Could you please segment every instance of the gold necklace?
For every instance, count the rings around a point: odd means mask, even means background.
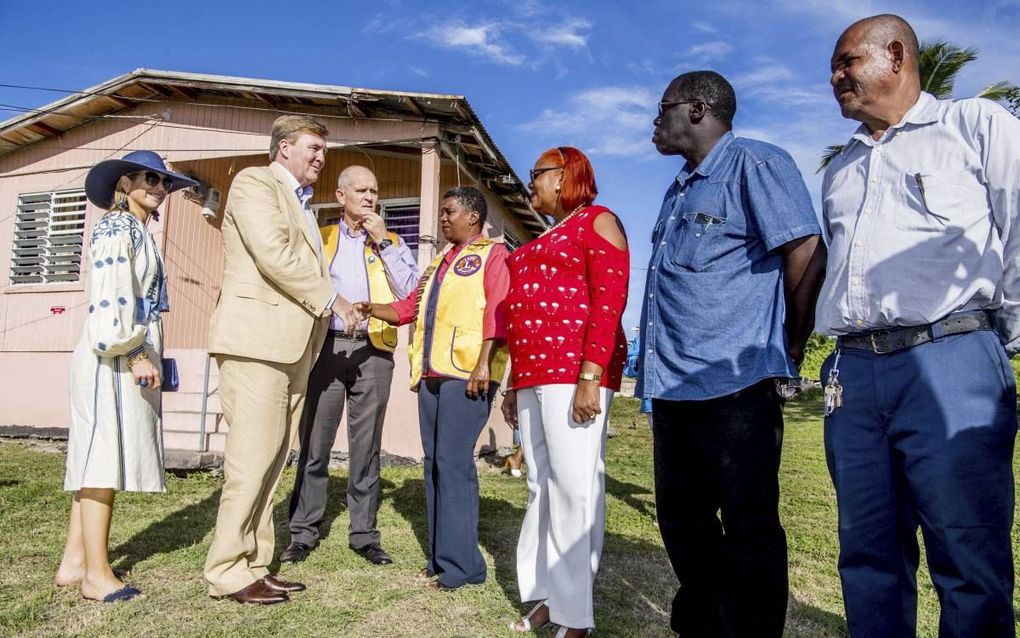
[[[540,239],[554,230],[563,224],[574,215],[584,208],[585,208],[585,204],[580,204],[573,210],[561,219],[544,231],[537,239]]]

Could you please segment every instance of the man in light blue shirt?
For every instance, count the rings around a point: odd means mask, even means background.
[[[783,424],[777,380],[795,376],[812,323],[812,308],[824,272],[824,248],[809,194],[791,157],[777,146],[731,134],[736,98],[730,84],[716,72],[700,71],[680,75],[665,89],[652,141],[663,155],[680,155],[687,161],[668,190],[655,228],[643,303],[637,396],[652,400],[657,514],[662,537],[680,585],[672,604],[671,628],[682,636],[782,637],[788,594],[786,540],[778,513],[778,480]]]
[[[381,323],[344,315],[334,316],[320,355],[311,372],[300,430],[301,451],[290,507],[291,542],[281,555],[281,562],[300,562],[319,544],[319,526],[326,509],[330,454],[346,404],[348,417],[348,454],[347,509],[350,517],[349,546],[374,565],[388,564],[393,560],[382,548],[376,522],[379,494],[381,436],[394,366],[393,351],[397,343],[397,329]],[[414,257],[403,239],[387,231],[384,220],[375,211],[378,200],[378,182],[371,170],[362,166],[349,166],[339,174],[336,196],[343,212],[341,220],[322,227],[323,245],[332,283],[339,299],[348,302],[370,300],[381,304],[408,296],[419,277]]]
[[[839,337],[836,350],[822,368],[829,395],[824,441],[839,508],[840,572],[850,635],[869,638],[915,636],[916,626],[917,527],[923,532],[929,570],[941,604],[940,636],[1014,637],[1011,535],[1014,496],[1012,458],[1016,428],[1016,391],[1007,353],[1020,349],[1020,249],[1015,226],[1020,206],[1020,122],[999,105],[982,98],[943,102],[920,90],[918,41],[911,26],[898,16],[880,15],[858,21],[842,34],[833,52],[831,84],[844,117],[863,123],[828,168],[823,183],[823,224],[830,243],[828,276],[818,302],[816,330]]]

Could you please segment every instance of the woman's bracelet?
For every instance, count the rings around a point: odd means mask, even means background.
[[[141,360],[148,360],[147,353],[143,350],[132,356],[129,356],[127,361],[130,368],[136,363]]]

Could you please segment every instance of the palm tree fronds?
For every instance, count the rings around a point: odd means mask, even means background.
[[[923,43],[920,49],[919,70],[922,81],[922,89],[940,99],[945,99],[951,97],[956,77],[964,66],[977,59],[977,50],[973,48],[962,48],[946,41],[937,41]]]
[[[824,152],[817,170],[816,173],[823,171],[835,157],[841,154],[846,145],[841,144],[829,145]]]
[[[1009,100],[1017,91],[1018,87],[1010,82],[1006,81],[1001,81],[988,85],[975,96],[997,101]]]

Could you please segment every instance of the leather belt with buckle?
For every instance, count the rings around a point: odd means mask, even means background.
[[[941,320],[930,324],[918,326],[899,327],[845,335],[838,338],[837,347],[855,349],[869,350],[877,354],[887,354],[926,343],[945,336],[983,330],[993,330],[990,316],[984,311],[966,311],[952,314]]]
[[[328,336],[335,338],[339,338],[351,340],[368,340],[368,331],[362,331],[348,332],[340,330],[328,329]]]

